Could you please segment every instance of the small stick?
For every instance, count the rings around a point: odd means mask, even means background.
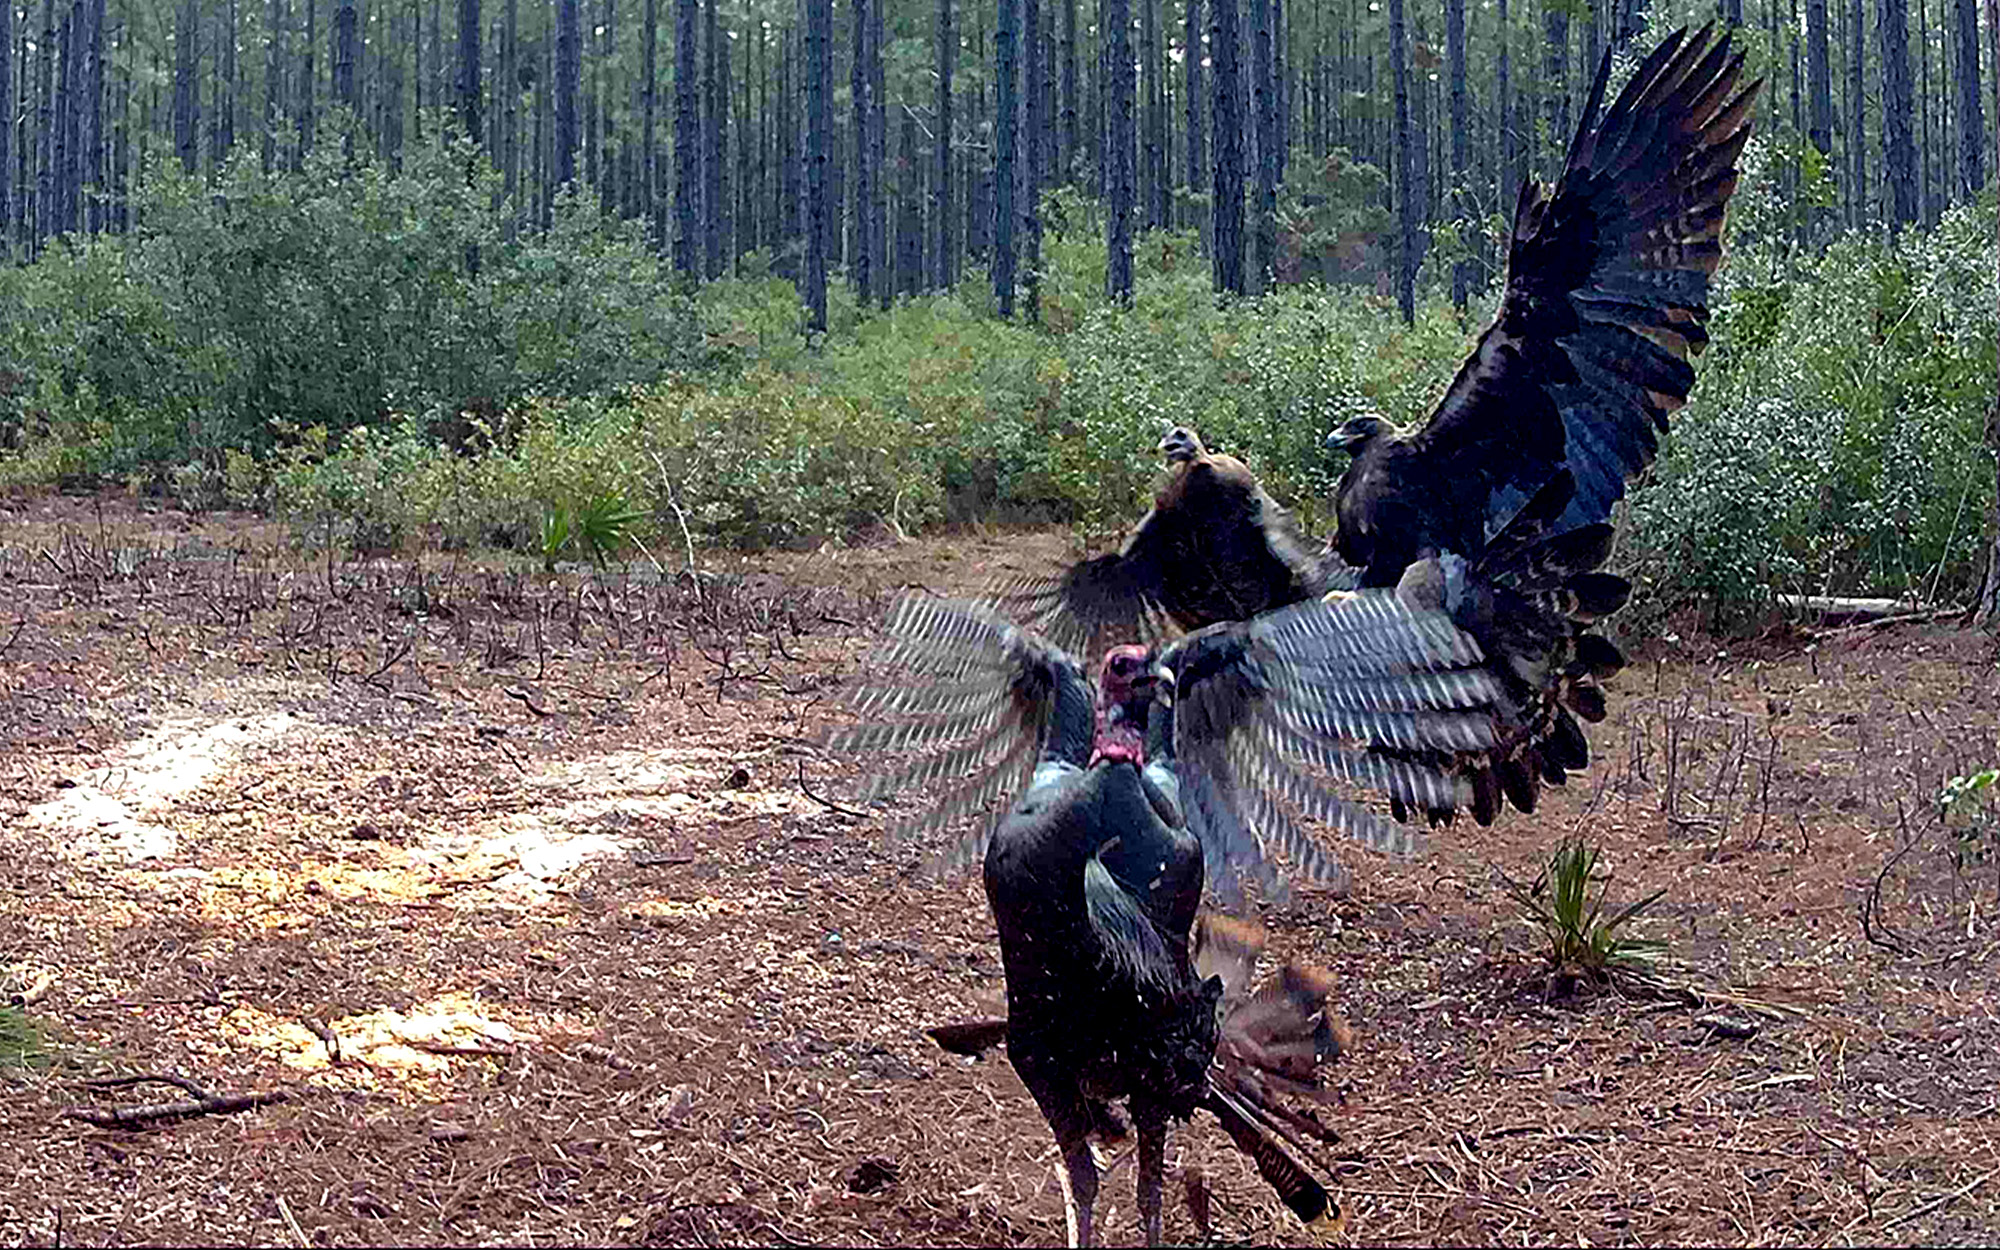
[[[186,1078],[170,1074],[159,1075],[145,1074],[116,1078],[105,1078],[86,1080],[83,1084],[90,1088],[99,1090],[126,1087],[143,1083],[161,1083],[175,1086],[199,1099],[209,1099],[213,1097],[205,1088]]]
[[[1966,1196],[1996,1175],[2000,1175],[2000,1169],[1993,1169],[1975,1178],[1957,1190],[1939,1197],[1921,1206],[1883,1223],[1881,1227],[1884,1231],[1932,1212],[1959,1198]]]
[[[81,1120],[102,1127],[127,1127],[156,1120],[208,1114],[227,1114],[288,1101],[290,1096],[281,1090],[201,1099],[191,1101],[133,1106],[107,1110],[70,1110],[64,1113],[66,1118]]]
[[[837,813],[857,818],[865,818],[866,814],[822,797],[814,792],[807,783],[804,771],[803,760],[798,762],[798,784],[803,794],[810,799]]]
[[[301,1229],[282,1194],[277,1196],[278,1209],[287,1227],[301,1250],[310,1250],[311,1244]]]
[[[545,718],[551,715],[549,711],[538,705],[527,691],[517,686],[509,686],[502,689],[503,694],[520,702],[532,713],[536,716]]]

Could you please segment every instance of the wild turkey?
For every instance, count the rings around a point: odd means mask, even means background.
[[[1071,1243],[1087,1243],[1097,1174],[1086,1139],[1115,1129],[1109,1103],[1127,1100],[1139,1137],[1139,1204],[1149,1241],[1157,1241],[1166,1122],[1208,1107],[1302,1218],[1323,1219],[1332,1209],[1323,1189],[1268,1131],[1288,1122],[1268,1093],[1279,1082],[1309,1093],[1322,1045],[1299,1052],[1299,1037],[1318,1037],[1325,979],[1296,968],[1256,1001],[1263,1016],[1219,1009],[1239,1003],[1249,963],[1211,939],[1206,956],[1188,950],[1207,876],[1228,888],[1241,868],[1278,883],[1262,846],[1269,839],[1316,880],[1333,876],[1333,861],[1291,821],[1285,802],[1375,846],[1405,847],[1408,831],[1314,780],[1292,761],[1425,807],[1450,802],[1457,784],[1428,765],[1370,755],[1370,743],[1445,751],[1481,750],[1494,740],[1498,690],[1470,639],[1445,620],[1377,591],[1332,606],[1315,599],[1241,623],[1217,625],[1158,650],[1122,645],[1107,654],[1095,693],[1074,658],[977,603],[909,596],[894,609],[876,680],[854,700],[868,720],[834,737],[841,749],[918,751],[918,760],[876,781],[873,794],[966,778],[904,829],[932,827],[1026,783],[1026,792],[998,822],[981,822],[959,842],[957,860],[983,855],[986,892],[998,926],[1008,989],[1007,1053],[1060,1142]]]
[[[1059,645],[1094,654],[1096,639],[1156,641],[1172,633],[1166,623],[1188,632],[1217,622],[1241,620],[1355,583],[1338,561],[1314,552],[1289,515],[1265,491],[1241,460],[1209,451],[1194,430],[1177,425],[1159,443],[1169,474],[1152,507],[1117,552],[1085,560],[1053,574],[1033,574],[1000,583],[991,596],[996,607]]]
[[[1325,971],[1293,961],[1251,992],[1252,975],[1267,942],[1262,928],[1203,910],[1196,918],[1191,983],[1177,987],[1199,1030],[1218,1017],[1212,1058],[1200,1075],[1189,1074],[1193,1106],[1208,1109],[1299,1220],[1309,1227],[1340,1228],[1347,1214],[1285,1144],[1303,1146],[1302,1135],[1325,1143],[1339,1139],[1315,1114],[1286,1106],[1276,1095],[1288,1093],[1319,1104],[1331,1099],[1317,1069],[1353,1045],[1346,1024],[1325,1009],[1333,984]],[[1091,1141],[1120,1141],[1127,1133],[1117,1110],[1101,1097],[1091,1098],[1069,1075],[1078,1069],[1045,1063],[1044,1093],[1035,1094],[1047,1117],[1063,1143],[1066,1223],[1072,1244],[1089,1244],[1096,1172],[1079,1164]],[[1131,1116],[1140,1129],[1140,1212],[1148,1244],[1158,1244],[1161,1231],[1160,1201],[1166,1120],[1158,1101],[1139,1096]],[[977,1055],[1008,1041],[1008,1018],[942,1024],[927,1031],[941,1047],[956,1054]],[[1049,1020],[1028,1020],[1018,1046],[1047,1056]],[[1079,1019],[1092,1020],[1097,1003],[1082,1004]],[[1170,1020],[1162,1032],[1176,1032]],[[1197,1212],[1198,1227],[1208,1222]]]

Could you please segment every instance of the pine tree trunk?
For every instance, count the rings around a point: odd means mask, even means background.
[[[295,171],[301,168],[315,141],[317,128],[316,97],[317,0],[306,0],[304,45],[302,49],[300,71],[301,78],[299,94],[300,106],[298,117],[299,139],[298,149],[295,155]]]
[[[1863,0],[1848,0],[1848,81],[1847,85],[1848,125],[1844,154],[1851,169],[1849,225],[1859,228],[1872,218],[1867,171],[1866,115],[1865,110],[1866,23]]]
[[[1545,165],[1553,154],[1565,151],[1570,137],[1570,102],[1568,82],[1569,18],[1567,10],[1560,7],[1562,0],[1544,0],[1544,20],[1546,44],[1545,78],[1548,130],[1548,143],[1541,146],[1536,154],[1537,165],[1548,169],[1549,180],[1553,181],[1559,164],[1551,168]]]
[[[1079,141],[1079,77],[1077,0],[1062,0],[1063,41],[1060,92],[1061,135],[1059,165],[1052,180],[1061,185],[1071,185],[1075,180]]]
[[[1881,65],[1883,167],[1890,194],[1890,230],[1893,237],[1904,225],[1915,222],[1919,213],[1915,141],[1912,129],[1914,106],[1908,38],[1908,0],[1879,0],[1878,7]]]
[[[1043,143],[1042,38],[1040,0],[1021,0],[1022,63],[1022,191],[1018,207],[1020,212],[1026,321],[1034,324],[1039,318],[1039,279],[1042,260],[1039,203],[1042,181]]]
[[[1017,42],[1021,0],[998,0],[995,40],[995,83],[993,200],[993,246],[990,271],[998,315],[1008,319],[1013,316],[1016,275],[1015,213],[1016,209],[1016,133],[1018,122],[1018,85]]]
[[[1828,18],[1828,0],[1806,0],[1806,55],[1810,122],[1809,137],[1814,149],[1824,161],[1831,161],[1833,152],[1833,106],[1831,93]],[[1815,209],[1814,237],[1823,237],[1824,210]]]
[[[16,89],[15,34],[15,4],[10,0],[0,6],[0,109],[4,109],[8,123],[0,125],[0,263],[11,262],[15,255],[17,192],[14,140],[16,128],[11,119],[19,115]]]
[[[503,178],[502,195],[509,205],[507,227],[511,235],[519,220],[522,183],[520,102],[521,91],[518,0],[505,0],[500,89],[503,94],[497,107],[503,114],[503,138],[500,156]]]
[[[676,0],[674,99],[675,103],[674,150],[676,171],[674,260],[677,271],[689,277],[700,278],[700,136],[698,96],[698,0]],[[812,99],[825,103],[828,84],[812,76],[825,50],[810,41],[825,37],[812,26],[813,14],[829,0],[806,0],[808,11],[807,90]],[[816,194],[823,187],[817,167],[826,154],[817,150],[811,156],[821,181],[813,183],[807,194]],[[817,229],[824,206],[814,205],[810,229]],[[824,328],[824,293],[821,297],[819,327]],[[821,256],[820,281],[824,282],[824,260]],[[813,133],[824,139],[823,127]]]
[[[916,294],[922,287],[923,253],[923,204],[915,117],[912,110],[902,110],[900,133],[901,154],[898,171],[899,201],[901,208],[896,245],[899,293],[908,296]]]
[[[723,271],[723,238],[726,222],[726,201],[724,187],[724,134],[726,122],[726,92],[721,79],[718,19],[715,0],[707,0],[704,14],[705,88],[703,150],[703,184],[705,275],[710,278],[720,277]]]
[[[557,0],[558,23],[555,38],[556,69],[553,105],[553,191],[572,186],[576,182],[579,112],[581,31],[579,0]]]
[[[86,41],[86,81],[83,103],[83,166],[80,183],[90,189],[85,204],[85,229],[94,235],[105,228],[105,197],[104,88],[105,0],[88,0],[88,37]],[[225,50],[226,81],[230,84],[225,98],[233,105],[233,71],[234,57],[233,46]],[[224,114],[223,149],[225,156],[233,137],[227,124],[229,115],[226,107]],[[233,26],[234,0],[230,0],[229,6]]]
[[[1277,133],[1271,0],[1251,0],[1252,47],[1251,88],[1257,175],[1252,224],[1253,262],[1250,280],[1256,290],[1262,291],[1271,282],[1276,266],[1276,239]]]
[[[1980,51],[1975,0],[1955,0],[1955,31],[1957,55],[1958,125],[1959,130],[1957,183],[1959,199],[1970,202],[1983,190],[1985,183],[1983,165],[1984,143],[1984,123],[1980,84]]]
[[[936,224],[932,284],[939,289],[949,289],[956,281],[955,225],[956,219],[953,180],[953,82],[957,46],[951,0],[938,0],[936,15],[936,127],[934,141],[934,169],[931,193],[932,214]]]
[[[1987,520],[1989,546],[1986,572],[1974,619],[1987,629],[2000,630],[2000,377],[1996,377],[1994,398],[1988,412],[1986,440],[1996,474],[1995,491]],[[2000,0],[1986,0],[1984,5],[1990,57],[1994,65],[1992,106],[1995,119],[1993,161],[1996,177],[2000,177]],[[1996,246],[1996,266],[2000,266],[2000,246]],[[2000,272],[1996,272],[1996,291],[2000,291]],[[1996,368],[2000,368],[2000,354],[1996,354]]]
[[[353,0],[338,0],[333,25],[334,46],[332,55],[333,85],[336,102],[350,109],[356,108],[355,89],[355,60],[357,16]]]
[[[1237,0],[1210,0],[1212,8],[1210,55],[1212,74],[1214,169],[1211,211],[1212,259],[1215,289],[1220,293],[1244,294],[1242,226],[1244,187],[1242,136],[1243,101],[1241,95],[1239,14]]]
[[[181,8],[176,30],[175,121],[176,149],[185,173],[192,175],[197,171],[199,156],[198,144],[200,112],[198,83],[199,69],[199,11],[195,0],[186,0]],[[65,56],[64,72],[67,77],[68,65]]]
[[[658,197],[657,121],[657,0],[644,0],[641,41],[642,55],[641,107],[642,113],[642,171],[640,181],[640,210],[646,221],[656,249],[663,245],[656,221]]]
[[[827,326],[827,288],[828,244],[832,236],[827,184],[831,157],[830,111],[832,106],[831,0],[806,0],[806,158],[808,162],[806,201],[806,274],[804,295],[807,306],[809,330],[823,333]]]
[[[1465,0],[1447,0],[1445,9],[1447,53],[1450,78],[1450,129],[1452,186],[1454,190],[1453,216],[1462,223],[1461,244],[1468,256],[1477,243],[1478,233],[1473,223],[1474,212],[1464,196],[1469,180],[1468,158],[1469,124],[1466,73]],[[1465,310],[1472,280],[1470,261],[1462,260],[1453,265],[1452,296],[1454,305],[1461,313]]]
[[[869,66],[870,40],[870,0],[851,0],[851,32],[850,89],[852,149],[851,203],[848,214],[850,238],[848,249],[848,272],[858,301],[865,305],[873,296],[876,277],[872,256],[875,173],[871,167],[872,145],[868,142],[873,112],[870,96],[873,81]]]
[[[1203,136],[1203,112],[1207,102],[1202,71],[1201,0],[1184,0],[1184,47],[1189,53],[1183,57],[1185,118],[1184,125],[1185,151],[1185,184],[1191,193],[1199,193],[1207,180]]]
[[[1133,292],[1133,238],[1135,199],[1135,176],[1134,59],[1130,43],[1131,18],[1128,0],[1105,0],[1108,64],[1107,89],[1108,145],[1107,158],[1110,186],[1107,227],[1107,296],[1112,303],[1129,307]]]
[[[1509,217],[1518,197],[1520,179],[1517,160],[1517,138],[1512,111],[1514,103],[1511,92],[1510,61],[1511,29],[1508,0],[1498,0],[1497,18],[1500,29],[1500,40],[1496,71],[1496,123],[1498,135],[1498,177],[1496,204],[1504,220]]]
[[[278,158],[277,133],[282,112],[281,86],[285,65],[282,41],[284,33],[278,0],[268,0],[266,10],[266,38],[267,42],[263,131],[261,139],[261,161],[264,172],[268,174],[275,170]]]
[[[1412,186],[1414,172],[1409,95],[1408,42],[1406,35],[1404,0],[1389,0],[1390,57],[1394,99],[1393,110],[1395,169],[1393,192],[1397,203],[1399,224],[1395,289],[1400,311],[1406,325],[1414,323],[1414,281],[1417,264],[1417,199]]]

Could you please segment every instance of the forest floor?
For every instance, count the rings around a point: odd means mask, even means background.
[[[240,516],[197,518],[122,501],[44,497],[0,502],[0,996],[0,1241],[21,1243],[637,1243],[1024,1244],[1062,1239],[1051,1139],[1006,1060],[948,1057],[920,1029],[1002,1008],[998,949],[975,875],[939,880],[919,871],[924,848],[887,846],[880,819],[843,810],[857,766],[818,749],[887,599],[903,584],[959,589],[1064,548],[1060,537],[978,535],[804,554],[702,557],[707,582],[465,559],[332,562],[293,550],[282,528]],[[1334,1069],[1340,1142],[1318,1158],[1352,1212],[1343,1241],[1370,1243],[2000,1243],[2000,865],[1954,861],[1934,801],[1943,778],[2000,762],[2000,668],[1987,638],[1945,624],[1910,624],[1722,643],[1669,635],[1618,678],[1593,767],[1533,815],[1441,831],[1415,863],[1345,853],[1356,880],[1345,898],[1305,889],[1263,915],[1277,951],[1329,966],[1358,1044]],[[1679,994],[1558,994],[1499,877],[1531,878],[1557,840],[1576,832],[1605,848],[1614,904],[1665,890],[1637,931],[1669,941]],[[1177,1131],[1168,1162],[1207,1174],[1220,1240],[1308,1243],[1211,1124]],[[101,1128],[68,1113],[189,1098],[172,1084],[87,1085],[123,1075],[176,1076],[213,1095],[284,1094],[270,1106]],[[1136,1241],[1128,1165],[1103,1190],[1104,1237]],[[1176,1186],[1168,1234],[1196,1234]]]

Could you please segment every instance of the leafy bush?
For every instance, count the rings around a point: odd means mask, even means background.
[[[693,362],[702,340],[696,314],[634,225],[601,219],[591,198],[562,198],[549,233],[513,232],[491,168],[468,181],[468,150],[444,138],[409,150],[400,173],[375,165],[348,169],[338,142],[318,145],[303,174],[264,174],[255,159],[234,161],[212,184],[186,177],[169,161],[151,170],[135,205],[138,225],[130,235],[75,238],[29,266],[0,270],[0,358],[14,374],[16,442],[77,448],[80,465],[99,471],[153,473],[188,462],[219,472],[230,447],[266,453],[281,439],[273,419],[336,433],[405,412],[447,428],[463,408],[494,414],[535,393],[586,395],[652,382]]]
[[[1995,317],[1993,209],[1954,208],[1931,233],[1908,232],[1897,245],[1850,233],[1817,257],[1779,256],[1755,247],[1731,261],[1715,323],[1715,341],[1690,405],[1676,419],[1653,480],[1634,494],[1626,553],[1645,589],[1638,599],[1661,611],[1702,603],[1724,616],[1757,607],[1778,591],[1959,598],[1976,585],[1980,570],[1982,500],[1992,491],[1993,467],[1982,433],[1993,398]]]

